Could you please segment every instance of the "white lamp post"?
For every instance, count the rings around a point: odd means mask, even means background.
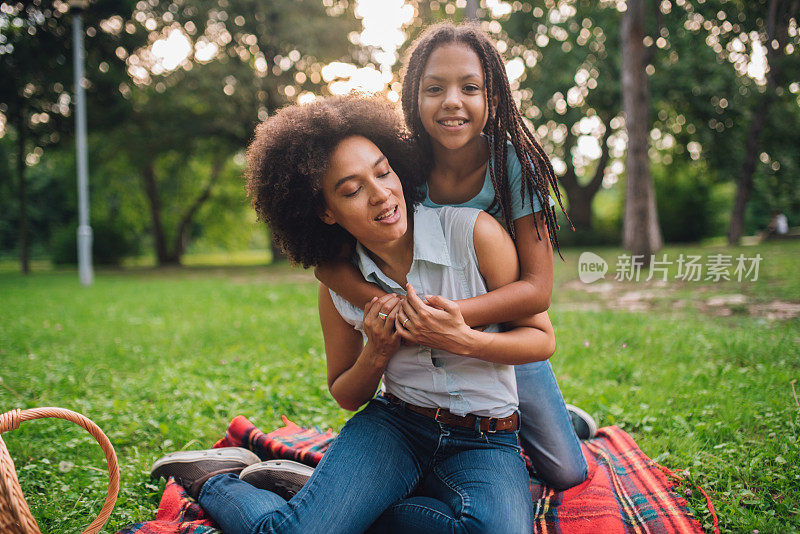
[[[78,261],[80,282],[86,286],[91,285],[93,280],[92,255],[92,229],[89,223],[88,164],[87,155],[87,135],[85,97],[83,84],[84,74],[83,27],[82,15],[89,4],[89,0],[68,0],[73,16],[73,30],[74,52],[73,56],[75,88],[76,137],[79,225],[77,231]]]
[[[473,22],[478,22],[478,14],[479,0],[467,0],[465,15],[466,20]]]

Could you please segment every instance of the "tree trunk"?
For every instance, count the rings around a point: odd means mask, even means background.
[[[623,246],[634,255],[641,255],[645,265],[649,264],[650,255],[662,247],[662,239],[658,222],[653,181],[649,173],[648,156],[650,122],[649,117],[649,91],[646,71],[645,56],[646,52],[643,44],[645,20],[644,0],[629,0],[621,23],[622,59],[622,90],[628,140],[626,168],[627,179],[625,208],[623,230]]]
[[[776,89],[780,75],[780,62],[787,43],[789,22],[796,14],[798,7],[798,0],[793,1],[791,5],[780,0],[770,0],[766,25],[767,63],[769,67],[766,77],[766,91],[753,115],[747,138],[741,172],[737,182],[737,192],[733,208],[727,237],[729,244],[737,244],[741,239],[744,229],[745,210],[752,191],[754,174],[756,169],[761,133],[765,126],[769,107],[776,95]],[[779,43],[777,48],[770,45],[775,39]]]
[[[26,148],[25,127],[23,113],[21,112],[16,117],[15,126],[17,130],[17,163],[18,185],[19,221],[19,256],[21,272],[27,275],[30,271],[29,248],[29,241],[27,209],[26,168]]]
[[[758,150],[760,135],[766,120],[765,116],[771,99],[768,95],[765,95],[751,122],[745,149],[741,173],[737,182],[737,190],[727,237],[729,244],[737,244],[741,239],[744,228],[744,218],[746,206],[752,191],[753,180],[758,156]]]
[[[594,197],[600,189],[610,155],[608,140],[612,132],[609,119],[604,121],[605,130],[601,142],[601,156],[598,160],[594,175],[587,185],[581,185],[578,180],[574,166],[572,162],[571,153],[576,141],[571,125],[568,125],[568,131],[563,148],[564,152],[564,159],[567,169],[563,176],[557,178],[565,193],[568,201],[570,218],[576,230],[592,230],[592,205]]]
[[[565,187],[564,189],[568,199],[570,218],[576,230],[592,230],[592,213],[591,208],[594,195],[590,195],[585,188],[579,186],[571,190]]]
[[[143,170],[142,177],[144,188],[150,209],[151,219],[151,230],[154,242],[157,264],[160,266],[179,263],[176,257],[170,254],[167,248],[166,242],[166,238],[161,218],[161,208],[155,174],[154,165],[153,161],[147,163]]]
[[[197,212],[210,196],[214,186],[218,180],[225,162],[224,157],[216,157],[213,162],[210,177],[205,187],[194,201],[189,207],[181,218],[174,238],[172,254],[170,255],[171,263],[180,263],[181,259],[189,240],[188,230]]]

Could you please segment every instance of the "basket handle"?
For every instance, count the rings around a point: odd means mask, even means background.
[[[68,420],[82,427],[92,435],[101,447],[105,455],[108,466],[109,485],[105,501],[101,510],[96,519],[84,530],[82,534],[96,534],[108,520],[116,502],[119,489],[119,468],[117,458],[113,447],[106,435],[94,422],[82,415],[70,410],[54,407],[42,407],[23,410],[16,409],[0,415],[0,435],[4,432],[18,428],[22,422],[30,420],[53,417]]]

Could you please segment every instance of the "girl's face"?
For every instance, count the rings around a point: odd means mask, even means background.
[[[430,55],[421,76],[418,98],[418,106],[421,123],[434,143],[451,150],[462,148],[479,137],[485,126],[489,115],[487,104],[485,83],[481,61],[476,53],[467,45],[460,43],[449,43],[438,46]]]
[[[325,207],[319,217],[327,224],[339,224],[357,240],[369,248],[369,243],[384,243],[399,239],[405,235],[408,227],[406,208],[401,182],[378,147],[365,137],[353,136],[344,139],[336,147],[330,156],[328,169],[321,181],[321,185]]]

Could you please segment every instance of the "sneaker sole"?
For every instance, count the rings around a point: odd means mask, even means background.
[[[236,447],[226,447],[215,449],[192,451],[181,451],[168,454],[156,461],[151,468],[151,477],[156,478],[162,477],[167,478],[171,476],[185,480],[195,480],[210,472],[232,468],[243,468],[261,461],[259,457],[247,449]]]
[[[257,488],[271,491],[279,495],[288,501],[299,492],[314,472],[313,468],[297,462],[286,460],[271,460],[251,465],[246,468],[240,473],[239,478]]]
[[[588,437],[577,436],[581,439],[590,439],[596,436],[597,432],[597,425],[593,417],[589,414],[583,410],[571,404],[566,405],[568,411],[572,412],[579,416],[587,425],[589,430],[589,434]]]

